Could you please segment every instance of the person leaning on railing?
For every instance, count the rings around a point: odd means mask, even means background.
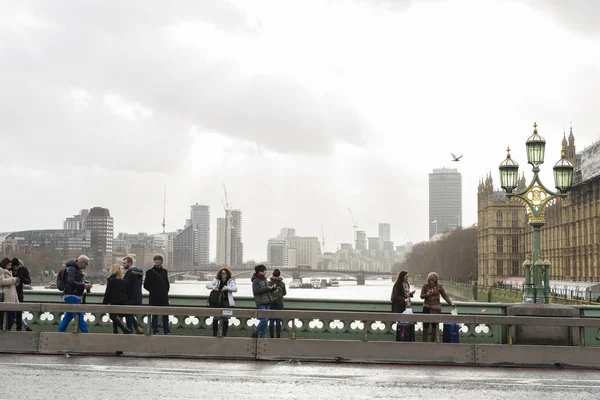
[[[440,295],[451,307],[455,308],[454,304],[440,283],[437,273],[432,272],[427,275],[427,283],[422,288],[420,297],[424,300],[423,305],[423,314],[441,314],[441,308]],[[431,339],[432,343],[437,341],[438,323],[432,323]],[[429,327],[430,323],[423,323],[423,342],[427,341]]]
[[[280,299],[271,303],[269,307],[273,310],[284,310],[284,297],[287,293],[285,284],[281,275],[281,271],[279,269],[275,269],[272,275],[269,279],[269,285],[274,285],[281,289],[282,295]],[[270,318],[268,323],[269,329],[270,338],[281,338],[281,328],[282,322],[281,318]]]
[[[408,281],[408,271],[401,271],[398,275],[396,282],[394,284],[391,296],[392,306],[392,312],[397,313],[403,313],[407,308],[411,308],[411,299],[416,291],[410,289],[410,285]]]
[[[255,267],[255,272],[251,279],[254,298],[256,305],[259,310],[270,310],[271,298],[270,293],[276,289],[276,285],[269,285],[266,279],[266,272],[267,268],[261,264],[256,266]],[[253,338],[265,338],[267,329],[268,319],[266,318],[261,318],[252,335]]]
[[[20,279],[17,277],[13,277],[11,269],[11,259],[5,257],[0,263],[0,286],[2,290],[3,303],[19,303],[16,286],[20,284]],[[0,330],[6,329],[7,330],[11,330],[14,318],[14,312],[10,311],[0,311]]]

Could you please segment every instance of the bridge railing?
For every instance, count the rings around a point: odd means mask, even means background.
[[[94,305],[90,304],[76,305],[61,303],[0,303],[0,312],[4,312],[6,323],[7,313],[15,311],[26,312],[25,320],[38,331],[55,331],[65,312],[83,313],[84,317],[92,332],[110,332],[113,326],[108,314],[135,315],[149,335],[149,320],[151,315],[169,315],[171,333],[176,335],[193,336],[203,336],[212,335],[212,318],[225,318],[230,327],[229,332],[232,336],[249,337],[261,318],[277,318],[282,320],[283,335],[294,339],[308,338],[385,341],[395,341],[396,325],[398,321],[415,323],[419,333],[422,323],[460,323],[460,342],[483,343],[514,343],[515,327],[523,325],[548,326],[559,326],[571,329],[571,337],[580,338],[572,343],[584,345],[585,328],[600,329],[600,318],[559,318],[488,315],[410,314],[399,314],[387,312],[363,312],[304,310],[266,310],[231,308],[128,306]],[[474,335],[475,332],[485,332],[493,336],[493,327],[500,327],[506,334],[504,339],[495,338],[492,342],[484,335]],[[72,329],[76,328],[74,319]]]
[[[85,313],[106,322],[107,313],[120,314],[136,313],[147,320],[148,315],[170,315],[175,324],[182,320],[195,318],[199,322],[215,317],[226,317],[237,320],[245,334],[241,337],[214,338],[201,335],[198,326],[185,328],[192,331],[192,335],[183,335],[181,330],[172,329],[173,336],[135,335],[119,335],[98,333],[94,326],[91,334],[77,334],[42,331],[28,332],[0,331],[0,352],[54,354],[74,353],[95,354],[106,354],[120,351],[132,356],[154,356],[253,359],[298,359],[328,361],[465,364],[474,365],[567,365],[600,368],[600,348],[584,348],[581,340],[578,346],[543,346],[471,343],[448,344],[444,343],[414,343],[380,340],[379,334],[399,319],[406,322],[459,323],[465,326],[501,325],[510,331],[510,326],[561,327],[579,332],[586,327],[596,329],[600,328],[600,318],[570,318],[475,315],[445,315],[425,314],[401,315],[389,313],[363,312],[276,310],[266,311],[251,309],[220,309],[189,307],[113,306],[26,303],[20,304],[0,303],[0,312],[25,311],[41,316],[59,315],[66,311]],[[250,334],[259,318],[281,318],[291,329],[280,339],[253,339]],[[303,328],[311,325],[327,332],[327,338],[312,339]],[[335,330],[353,330],[356,334],[353,339],[341,339],[335,335]]]

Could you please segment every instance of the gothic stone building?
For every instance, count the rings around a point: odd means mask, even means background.
[[[571,130],[568,140],[563,138],[563,146],[566,150],[566,156],[575,165],[573,188],[565,200],[559,199],[547,209],[545,214],[546,222],[541,233],[541,248],[543,257],[549,259],[552,265],[550,271],[552,280],[579,281],[600,281],[600,276],[598,255],[600,236],[600,141],[576,156],[574,136]],[[503,282],[518,281],[524,278],[523,260],[530,257],[532,250],[532,237],[525,206],[519,201],[515,199],[508,200],[503,190],[494,190],[492,177],[488,176],[478,185],[478,284],[486,286],[493,286]],[[523,175],[519,180],[517,190],[523,190],[527,184]]]

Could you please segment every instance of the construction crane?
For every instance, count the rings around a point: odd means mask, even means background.
[[[229,267],[231,260],[231,246],[228,242],[231,236],[231,213],[232,209],[229,204],[227,192],[225,183],[223,183],[224,197],[221,201],[225,212],[225,221],[226,219],[225,228],[225,265]]]
[[[358,228],[358,221],[355,221],[352,211],[349,207],[348,209],[350,213],[353,225],[353,234],[354,232],[353,241],[357,240],[356,239],[356,232]]]
[[[165,234],[165,229],[166,225],[165,221],[166,211],[166,186],[165,184],[164,190],[164,194],[163,213],[163,217],[162,224],[163,232],[161,233]]]

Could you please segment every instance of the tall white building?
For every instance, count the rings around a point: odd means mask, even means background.
[[[379,223],[379,233],[378,237],[379,237],[381,243],[387,242],[391,241],[391,224],[387,223]]]
[[[320,244],[317,237],[299,237],[295,236],[288,239],[289,247],[296,250],[296,263],[302,265],[310,265],[316,268],[318,264],[320,254],[321,254]]]
[[[227,265],[231,267],[235,267],[243,265],[242,219],[242,214],[240,210],[231,210],[229,230],[227,228],[227,218],[217,218],[217,254],[216,261],[218,265]]]
[[[267,251],[267,261],[269,265],[274,268],[276,267],[289,266],[296,266],[296,255],[297,253],[296,249],[289,247],[288,242],[285,238],[277,237],[279,238],[273,238],[268,240]]]
[[[217,265],[221,266],[227,264],[226,255],[226,229],[227,227],[226,222],[226,218],[217,218],[217,222],[216,249],[216,261]]]
[[[66,218],[63,224],[63,229],[68,230],[81,230],[85,229],[84,224],[85,226],[85,221],[89,213],[89,209],[82,209],[79,214]]]
[[[277,236],[280,238],[290,238],[296,236],[295,229],[293,228],[285,227],[283,228],[282,228],[279,235]]]
[[[234,267],[243,265],[243,253],[242,230],[242,215],[241,210],[237,209],[231,211],[231,240],[229,241],[231,245],[231,260],[230,265]]]
[[[429,174],[429,238],[439,234],[449,232],[461,225],[462,213],[462,177],[457,169],[451,169],[444,168],[440,169],[434,169],[433,173]]]
[[[198,240],[197,255],[195,259],[199,265],[204,265],[210,263],[210,206],[206,205],[198,205],[196,202],[196,205],[192,205],[191,210],[190,221],[193,229],[198,231]]]

